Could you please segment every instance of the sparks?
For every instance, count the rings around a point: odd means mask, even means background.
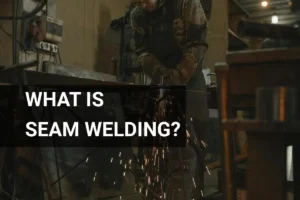
[[[190,138],[190,134],[188,130],[186,130],[187,139],[188,138]]]
[[[195,188],[196,188],[196,184],[194,178],[195,177],[192,177],[193,183]]]
[[[89,158],[88,156],[86,159],[86,162],[88,162]]]
[[[208,146],[202,139],[201,142],[204,148],[206,148]]]
[[[206,168],[206,169],[209,175],[211,175],[209,169],[207,165]]]

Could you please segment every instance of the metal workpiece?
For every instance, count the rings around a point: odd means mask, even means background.
[[[289,121],[300,121],[300,94],[299,89],[290,87],[263,87],[258,89],[257,88],[256,97],[256,116],[257,120],[261,120],[282,121],[280,122]]]

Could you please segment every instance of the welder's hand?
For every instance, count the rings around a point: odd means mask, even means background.
[[[167,71],[164,77],[164,84],[174,85],[182,83],[181,82],[181,75],[178,70],[171,69],[167,69]]]
[[[155,68],[151,78],[152,78],[152,80],[151,84],[161,84],[161,81],[162,77],[168,76],[167,75],[167,70],[168,72],[167,68],[161,65],[157,66],[155,66]]]

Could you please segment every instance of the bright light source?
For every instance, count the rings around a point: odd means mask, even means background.
[[[273,15],[272,18],[272,24],[277,24],[279,20],[277,15]]]
[[[262,1],[261,4],[262,7],[267,7],[268,6],[268,2],[266,1]]]

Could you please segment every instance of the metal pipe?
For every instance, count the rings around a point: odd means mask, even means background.
[[[233,2],[246,14],[249,18],[250,14],[247,10],[248,9],[245,9],[243,5],[238,1],[237,0],[233,0]]]
[[[17,18],[16,20],[17,9],[16,0],[12,0],[12,13],[13,17],[12,22],[12,37],[13,35],[12,42],[12,61],[13,65],[17,64],[17,33],[16,35],[17,29]]]
[[[125,67],[124,64],[124,53],[125,49],[124,44],[125,40],[124,36],[125,38],[125,29],[126,19],[126,15],[125,15],[123,20],[122,21],[120,39],[120,70],[119,74],[120,72],[121,81],[126,82],[126,77],[124,67]]]
[[[299,28],[295,28],[291,26],[273,24],[261,23],[246,21],[242,21],[241,20],[238,26],[238,32],[241,36],[258,37],[267,38],[265,37],[271,38],[278,39],[299,40],[300,36],[300,33]]]

